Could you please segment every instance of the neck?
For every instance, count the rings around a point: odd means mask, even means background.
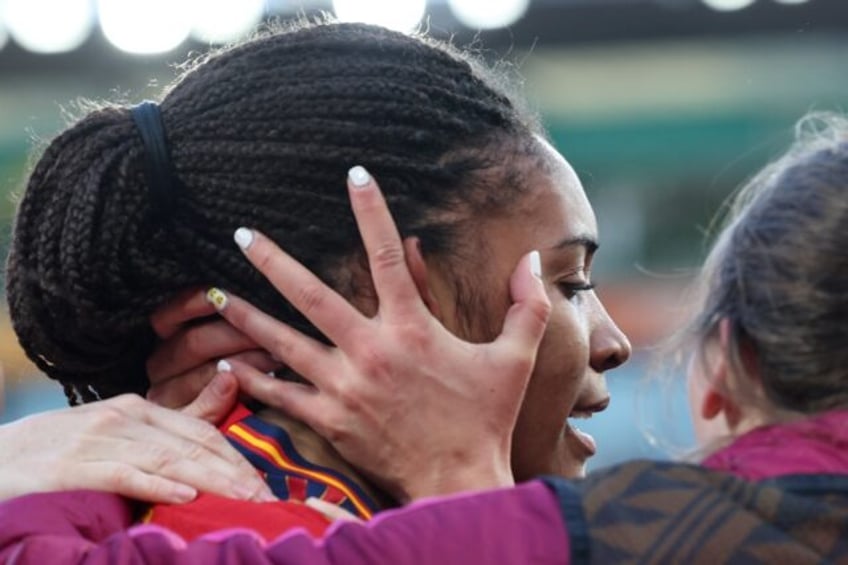
[[[289,436],[295,448],[300,455],[312,463],[337,471],[361,488],[378,504],[383,508],[397,506],[396,502],[374,485],[368,481],[335,450],[332,445],[301,421],[291,418],[271,408],[266,408],[256,412],[256,416],[269,423],[283,428]]]

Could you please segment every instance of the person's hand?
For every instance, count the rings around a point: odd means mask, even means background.
[[[377,184],[365,173],[366,182],[354,183],[365,171],[352,171],[348,190],[367,254],[380,308],[372,319],[364,315],[260,233],[240,228],[234,236],[246,255],[268,280],[337,346],[328,347],[279,322],[235,296],[210,288],[209,299],[232,325],[311,382],[312,386],[272,379],[233,358],[225,360],[219,367],[238,376],[242,391],[305,422],[333,444],[341,455],[402,502],[424,496],[513,484],[510,466],[511,435],[551,308],[539,276],[538,253],[530,253],[521,260],[509,282],[513,302],[500,335],[492,344],[472,344],[455,337],[434,318],[420,297],[407,265],[407,254],[420,253],[414,239],[402,242]]]
[[[213,425],[199,418],[216,421],[230,411],[236,399],[238,386],[232,375],[219,375],[182,413],[155,405],[135,395],[125,395],[77,407],[40,413],[0,426],[0,500],[31,493],[80,489],[102,490],[149,502],[178,503],[190,501],[201,491],[242,499],[274,500],[270,490],[255,470],[224,438]]]
[[[281,365],[265,352],[251,339],[225,321],[217,317],[208,319],[216,310],[205,298],[205,290],[195,289],[184,292],[157,309],[150,317],[150,323],[160,341],[148,360],[146,365],[150,387],[147,393],[147,399],[168,408],[181,408],[193,402],[216,374],[216,363],[223,357],[229,357],[253,366],[263,372],[279,369]]]

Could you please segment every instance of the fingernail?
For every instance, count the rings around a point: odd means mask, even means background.
[[[371,179],[370,175],[364,167],[360,166],[355,166],[349,170],[348,176],[351,182],[355,187],[360,188],[364,187],[369,183]]]
[[[197,491],[193,488],[186,485],[179,484],[174,486],[172,493],[174,499],[179,503],[184,503],[189,502],[195,499],[197,495]]]
[[[221,290],[215,287],[212,287],[207,290],[206,296],[206,300],[210,303],[219,311],[223,310],[227,305],[228,299],[225,293]]]
[[[538,278],[542,278],[542,269],[541,264],[540,255],[538,251],[535,250],[530,253],[529,261],[532,274]]]
[[[215,376],[211,384],[213,391],[219,396],[228,396],[231,390],[233,383],[231,379],[226,378],[219,374]],[[222,369],[221,366],[222,362],[218,362],[218,372],[230,371],[229,364],[227,363],[228,369]]]
[[[234,239],[237,244],[243,251],[248,249],[252,243],[254,239],[253,231],[249,229],[244,227],[240,227],[235,231],[234,235]]]
[[[230,372],[232,371],[232,367],[230,363],[226,360],[222,359],[218,361],[217,366],[217,371],[220,372]]]

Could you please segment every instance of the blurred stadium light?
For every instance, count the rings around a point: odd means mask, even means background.
[[[426,0],[333,0],[332,4],[336,16],[339,20],[347,22],[360,22],[378,25],[400,31],[409,31],[415,29],[420,23],[425,15],[427,4]]]
[[[265,0],[194,0],[193,10],[194,26],[191,34],[193,38],[205,43],[225,43],[236,40],[252,30],[262,19],[265,15]]]
[[[98,9],[101,27],[104,35],[114,46],[125,52],[136,54],[152,54],[168,52],[176,48],[188,38],[192,28],[192,10],[189,2],[169,0],[98,0]]]
[[[513,24],[521,18],[527,10],[531,0],[448,0],[448,4],[456,17],[461,23],[472,29],[493,29],[507,27]]]
[[[757,0],[702,0],[704,4],[713,9],[719,11],[734,11],[746,8],[753,4]]]
[[[67,52],[75,49],[84,43],[91,33],[95,18],[94,8],[90,0],[6,0],[0,3],[0,18],[10,34],[19,45],[32,52],[45,54]],[[0,47],[5,42],[0,39]]]
[[[487,30],[486,43],[488,47],[528,45],[538,41],[545,44],[635,40],[647,38],[728,35],[762,31],[802,31],[812,23],[820,28],[845,26],[848,15],[847,0],[0,0],[0,49],[9,50],[3,27],[21,49],[36,53],[58,53],[76,50],[103,37],[124,52],[147,55],[171,51],[191,38],[188,48],[233,41],[250,32],[261,19],[333,11],[340,20],[369,22],[407,31],[422,23],[436,36],[454,36],[462,42],[479,30]],[[99,17],[100,33],[92,33]]]

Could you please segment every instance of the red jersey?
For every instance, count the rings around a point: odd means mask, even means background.
[[[310,463],[298,453],[285,430],[261,420],[245,407],[239,404],[220,427],[221,431],[242,455],[246,457],[262,476],[280,502],[261,503],[230,499],[208,494],[200,494],[194,501],[179,505],[153,505],[142,521],[163,526],[190,540],[206,533],[228,528],[247,528],[255,531],[269,541],[294,528],[304,528],[313,536],[321,536],[330,523],[322,514],[303,504],[307,498],[314,497],[336,504],[364,520],[370,519],[378,507],[359,486],[339,472]]]

